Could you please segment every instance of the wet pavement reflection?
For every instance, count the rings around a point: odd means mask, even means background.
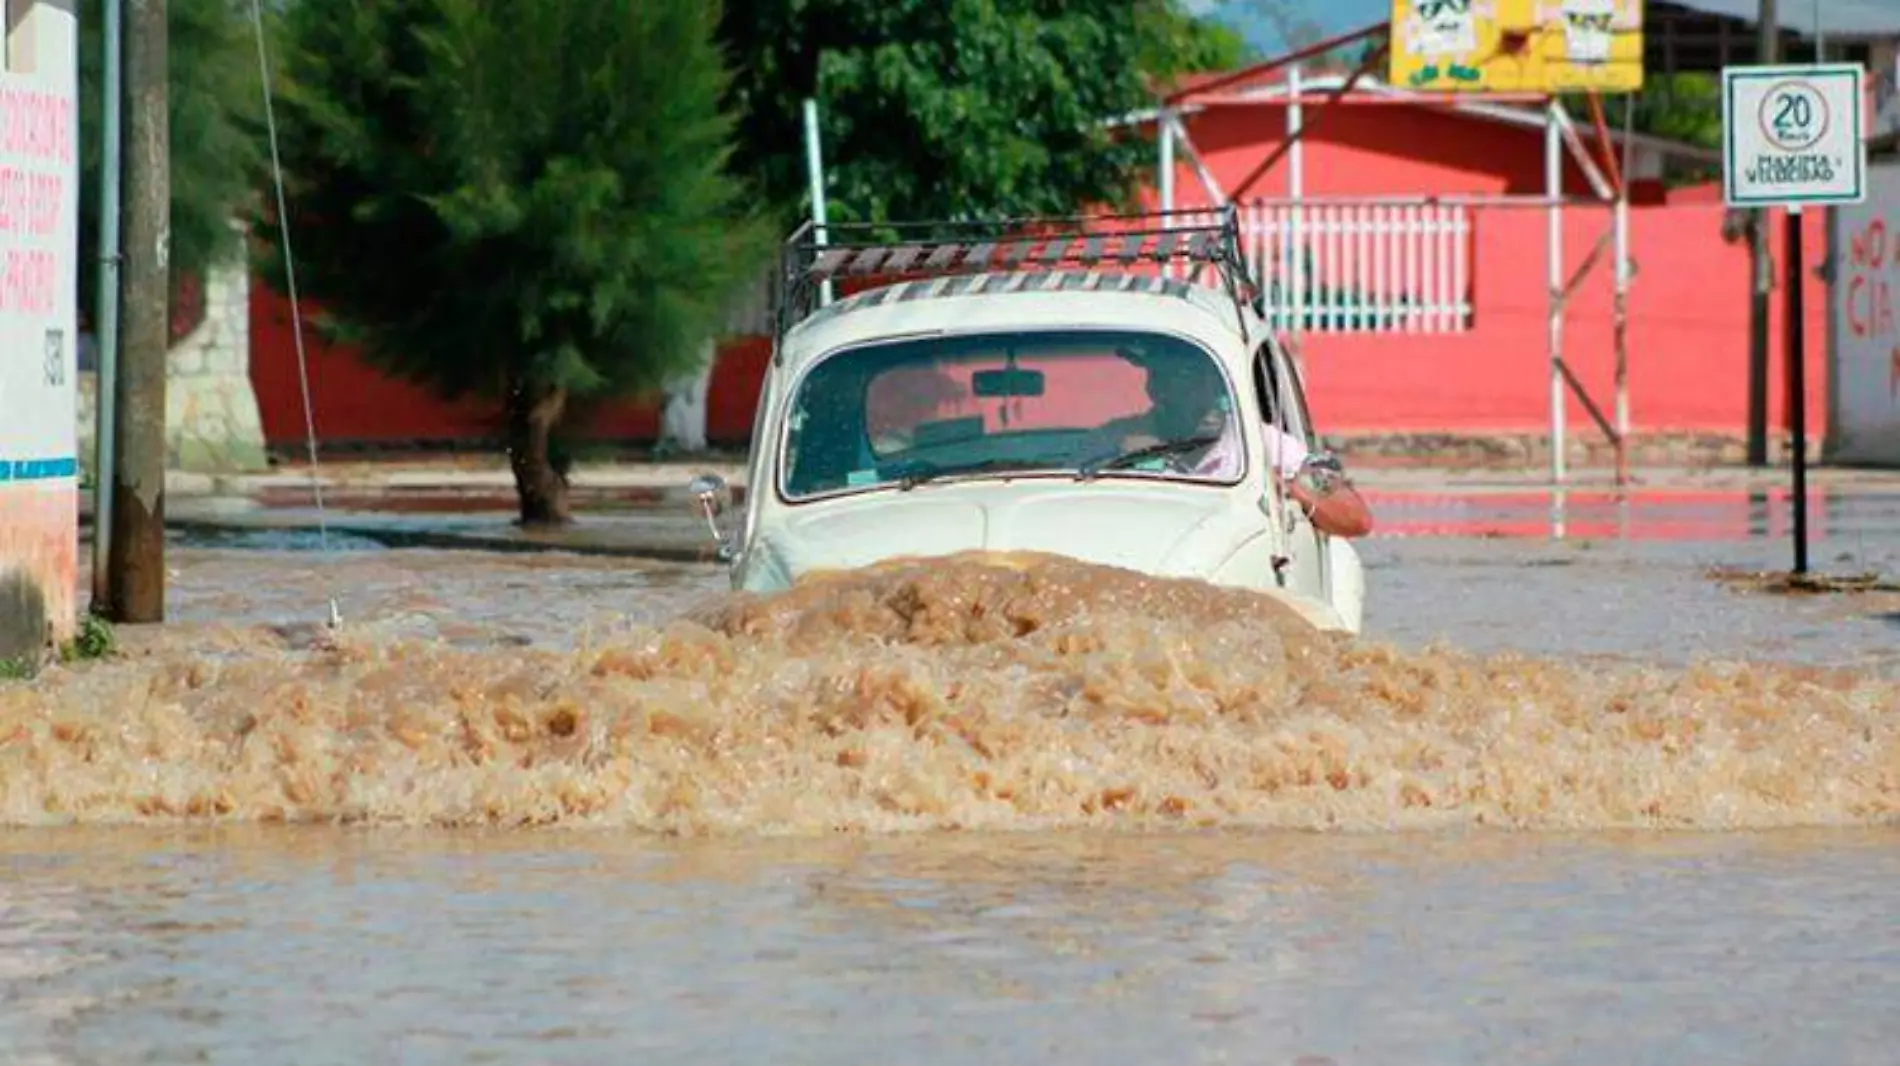
[[[7,1062],[888,1062],[1631,1063],[1889,1063],[1900,1040],[1900,725],[1900,595],[1755,595],[1710,580],[1710,567],[1786,568],[1786,500],[1729,491],[1615,498],[1530,492],[1379,496],[1381,534],[1361,544],[1371,593],[1363,649],[1306,651],[1227,619],[1105,604],[1093,620],[1022,639],[888,639],[848,596],[803,610],[789,636],[654,636],[655,627],[722,601],[718,567],[575,553],[414,550],[335,530],[326,555],[298,528],[180,532],[171,546],[173,632],[125,635],[134,661],[0,707],[0,803],[40,814],[0,834],[0,1042]],[[1861,491],[1815,495],[1813,559],[1829,571],[1900,573],[1900,493]],[[416,814],[421,826],[255,825],[260,810]],[[485,816],[550,809],[595,812],[529,828],[483,828]],[[353,640],[333,659],[314,651],[333,595]],[[506,526],[506,516],[402,517]],[[1645,817],[1696,831],[1622,826]]]

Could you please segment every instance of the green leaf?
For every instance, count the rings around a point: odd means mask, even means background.
[[[819,104],[828,214],[834,222],[949,219],[1067,213],[1098,207],[1125,208],[1154,163],[1152,140],[1128,130],[1110,131],[1103,121],[1153,105],[1155,87],[1184,71],[1235,66],[1245,49],[1232,30],[1188,17],[1174,0],[728,0],[719,35],[737,70],[727,99],[740,116],[739,170],[759,183],[781,219],[799,219],[809,211],[802,101],[815,93]]]
[[[252,214],[267,169],[262,90],[248,0],[171,0],[167,9],[168,59],[167,91],[170,134],[170,263],[174,276],[196,275],[243,252],[231,226]],[[80,0],[78,74],[81,157],[78,302],[80,313],[89,319],[96,314],[100,185],[103,158],[103,0]]]
[[[734,127],[721,108],[729,77],[712,36],[719,10],[704,0],[370,0],[343,7],[320,0],[301,0],[288,10],[282,42],[287,87],[280,113],[285,164],[297,179],[289,204],[300,284],[310,297],[347,325],[374,362],[449,397],[473,394],[499,398],[508,382],[560,387],[580,397],[645,393],[697,366],[739,286],[754,281],[769,261],[769,237],[743,184],[729,173]]]

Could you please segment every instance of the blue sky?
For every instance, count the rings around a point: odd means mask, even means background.
[[[1295,15],[1318,24],[1330,35],[1346,32],[1390,18],[1391,0],[1275,0],[1284,5]],[[1252,15],[1248,9],[1257,5],[1262,0],[1185,0],[1184,7],[1196,13],[1210,13],[1232,24],[1245,34],[1250,44],[1268,55],[1286,50],[1277,30],[1269,21]]]

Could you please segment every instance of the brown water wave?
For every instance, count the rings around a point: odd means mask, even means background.
[[[221,820],[505,826],[591,825],[698,834],[1204,826],[1371,830],[1487,826],[1547,829],[1884,825],[1900,821],[1900,685],[1868,677],[1773,665],[1709,663],[1684,670],[1433,650],[1415,653],[1317,633],[1269,598],[1031,556],[912,561],[814,579],[781,596],[727,598],[692,616],[559,649],[476,647],[369,626],[313,643],[263,629],[200,630],[121,661],[52,671],[33,684],[0,684],[0,821],[10,825]]]

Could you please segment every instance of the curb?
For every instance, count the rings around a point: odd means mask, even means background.
[[[168,531],[220,534],[286,534],[317,535],[322,532],[376,542],[386,548],[424,548],[513,554],[552,553],[684,563],[718,563],[715,552],[711,547],[695,548],[657,544],[613,544],[582,540],[566,543],[551,543],[516,537],[470,533],[401,529],[332,522],[323,527],[307,522],[260,525],[224,522],[207,518],[166,518],[165,527]]]

